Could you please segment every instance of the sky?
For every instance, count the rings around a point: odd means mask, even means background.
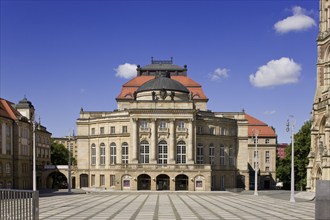
[[[185,0],[141,1],[125,0],[119,1],[93,0],[54,0],[14,1],[1,0],[0,43],[0,97],[16,103],[25,97],[33,103],[37,115],[43,125],[56,137],[68,135],[70,130],[74,129],[81,107],[86,111],[112,111],[117,108],[116,98],[120,92],[121,86],[136,74],[136,65],[149,65],[152,57],[158,60],[169,60],[173,56],[173,63],[180,66],[187,65],[189,77],[201,84],[206,95],[209,99],[208,109],[217,112],[238,112],[242,110],[275,128],[279,143],[290,143],[290,133],[286,132],[286,123],[289,118],[295,121],[294,133],[298,131],[305,121],[310,119],[316,86],[317,40],[319,17],[319,0]]]

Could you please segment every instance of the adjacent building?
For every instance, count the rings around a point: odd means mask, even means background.
[[[32,181],[33,147],[33,127],[34,107],[30,101],[25,98],[21,100],[17,105],[7,100],[0,98],[0,188],[27,189],[32,189],[33,179]],[[43,126],[38,122],[35,127],[36,145],[37,185],[40,185],[41,181],[41,174],[44,165],[50,164],[50,141],[51,133]]]
[[[306,187],[308,191],[315,191],[316,180],[330,180],[330,109],[329,111],[330,103],[330,37],[330,3],[326,0],[320,0],[320,11],[319,32],[317,40],[317,48],[318,52],[317,65],[317,81],[312,113],[311,142],[311,147],[309,155],[308,154],[309,162],[307,169],[307,185]]]
[[[79,187],[99,187],[117,190],[183,190],[196,191],[227,190],[231,188],[238,188],[249,189],[254,183],[254,168],[259,167],[258,178],[260,188],[270,189],[275,187],[276,173],[276,151],[277,137],[274,130],[266,124],[243,112],[215,112],[207,109],[208,99],[203,90],[201,85],[189,77],[187,73],[187,66],[182,67],[173,64],[173,60],[152,60],[151,64],[137,68],[137,76],[123,85],[121,91],[116,99],[118,107],[115,111],[86,111],[82,108],[77,122],[77,166],[74,173],[75,185]],[[255,153],[255,143],[259,147]],[[257,139],[253,134],[258,131]]]

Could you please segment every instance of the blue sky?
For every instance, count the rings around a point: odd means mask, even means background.
[[[152,56],[156,59],[169,59],[173,57],[174,63],[181,66],[187,64],[189,76],[202,85],[205,93],[209,97],[208,108],[213,111],[222,111],[237,112],[244,108],[247,113],[276,128],[279,142],[290,142],[290,136],[284,129],[289,115],[295,115],[296,132],[310,116],[316,84],[316,78],[318,18],[319,4],[317,0],[240,1],[236,0],[202,1],[195,0],[167,1],[87,1],[38,1],[9,1],[1,0],[1,56],[0,97],[16,103],[26,96],[34,105],[42,123],[57,137],[67,135],[69,130],[74,127],[81,107],[88,111],[111,111],[117,108],[115,99],[124,83],[128,81],[127,77],[131,76],[131,69],[138,64],[142,66],[149,64]]]

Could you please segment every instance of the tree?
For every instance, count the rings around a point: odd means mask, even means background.
[[[294,136],[294,142],[295,140],[294,149],[294,160],[295,182],[295,188],[301,190],[305,190],[306,186],[306,180],[307,166],[309,161],[307,157],[310,151],[311,139],[311,121],[307,121],[301,128]],[[277,176],[283,183],[283,189],[289,189],[291,181],[291,155],[292,143],[285,149],[286,156],[283,160],[277,159]]]
[[[69,157],[69,150],[62,144],[57,143],[52,140],[51,145],[51,163],[54,165],[67,165],[68,163]],[[76,159],[71,155],[71,164],[76,164]]]

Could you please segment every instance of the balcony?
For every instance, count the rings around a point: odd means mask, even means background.
[[[126,169],[124,170],[133,171],[143,171],[147,170],[154,171],[178,171],[176,172],[188,170],[191,171],[211,171],[211,165],[195,164],[117,164],[115,165],[110,165],[110,169],[121,170]]]

